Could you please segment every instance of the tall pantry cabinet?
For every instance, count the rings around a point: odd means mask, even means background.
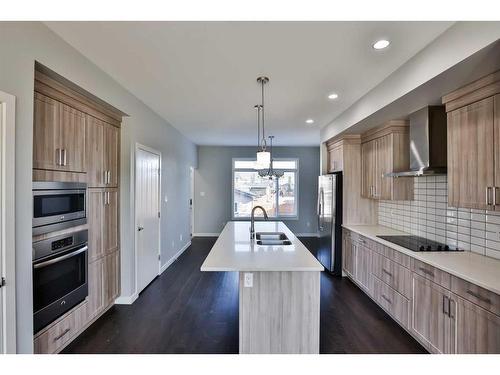
[[[87,183],[87,224],[40,236],[33,237],[33,241],[84,229],[88,229],[88,277],[89,295],[84,301],[43,329],[34,336],[34,353],[56,353],[60,351],[94,321],[113,305],[120,292],[119,193],[119,176],[120,162],[119,157],[121,120],[124,113],[106,104],[47,69],[37,64],[35,75],[33,146],[33,181],[70,181]]]

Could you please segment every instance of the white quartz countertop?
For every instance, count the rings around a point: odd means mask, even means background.
[[[461,252],[415,252],[377,237],[380,235],[409,235],[408,233],[396,230],[380,225],[343,225],[343,227],[407,255],[411,257],[422,261],[446,272],[482,287],[495,293],[500,294],[500,260],[498,260],[467,251]]]
[[[281,246],[267,246],[257,245],[254,240],[250,240],[250,221],[232,221],[227,223],[201,267],[201,271],[321,271],[325,269],[283,222],[273,221],[255,221],[255,232],[284,232],[291,242],[291,245]]]

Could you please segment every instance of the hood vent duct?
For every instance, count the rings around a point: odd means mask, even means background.
[[[443,175],[447,173],[447,126],[445,106],[427,106],[413,113],[409,116],[410,120],[410,171],[395,172],[386,174],[385,177],[415,177],[433,175]]]

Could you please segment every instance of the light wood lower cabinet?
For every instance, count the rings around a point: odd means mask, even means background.
[[[105,271],[105,265],[104,258],[101,258],[89,264],[88,273],[88,289],[89,293],[88,298],[89,302],[88,311],[88,318],[89,320],[93,318],[99,314],[105,307],[104,298],[104,287],[106,278]]]
[[[370,240],[348,230],[343,230],[343,268],[345,273],[395,320],[432,353],[496,353],[500,355],[500,296],[494,293],[409,256]]]

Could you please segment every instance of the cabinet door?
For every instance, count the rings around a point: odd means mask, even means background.
[[[119,129],[111,125],[106,124],[105,131],[105,149],[104,168],[108,175],[108,180],[106,186],[113,187],[118,187],[118,181],[119,165],[118,161],[119,145]]]
[[[354,277],[355,273],[355,269],[356,247],[355,243],[350,240],[348,240],[346,244],[346,251],[345,270],[348,275],[352,277]]]
[[[355,271],[355,278],[359,283],[366,291],[370,291],[371,261],[371,251],[363,245],[358,244],[356,248],[356,255],[355,260],[356,264]]]
[[[490,97],[462,108],[449,112],[447,116],[448,128],[448,205],[455,207],[459,207],[483,209],[492,209],[492,192],[488,193],[487,189],[494,187],[494,128],[493,123],[494,99]]]
[[[329,154],[329,171],[331,172],[338,171],[342,171],[343,169],[343,146],[339,146],[332,149]]]
[[[59,146],[63,151],[62,164],[58,169],[75,172],[86,172],[85,129],[85,114],[64,104],[60,104],[59,138],[58,139]]]
[[[447,290],[428,280],[413,273],[413,292],[412,307],[413,317],[411,327],[411,332],[423,341],[431,352],[440,353],[449,353],[452,351],[450,347],[451,329],[450,319],[447,314],[449,306],[448,302],[450,294]]]
[[[38,169],[47,169],[51,170],[59,168],[61,152],[57,145],[59,116],[59,102],[38,93],[35,93],[34,100],[34,115],[33,138],[33,168]]]
[[[113,304],[119,293],[119,251],[115,251],[105,257],[105,274],[104,297],[104,302],[106,306]]]
[[[88,268],[88,287],[89,293],[88,300],[89,298],[88,309],[88,319],[91,320],[103,310],[105,306],[104,293],[105,272],[104,265],[104,258],[101,258],[93,262],[89,263]]]
[[[361,162],[362,174],[361,172],[362,186],[361,195],[366,198],[374,198],[373,194],[374,190],[374,176],[376,163],[375,162],[375,140],[366,142],[361,145]]]
[[[494,98],[494,162],[495,194],[495,210],[500,210],[500,95],[496,95]]]
[[[392,151],[392,134],[391,134],[375,139],[376,147],[376,161],[374,177],[375,195],[377,199],[389,200],[392,199],[392,183],[393,179],[391,178],[384,177],[385,174],[392,172],[393,168]]]
[[[351,266],[352,258],[352,254],[351,241],[350,236],[346,235],[343,240],[343,255],[342,259],[343,263],[343,267],[344,271],[348,274],[351,274],[352,267]]]
[[[89,187],[103,187],[105,182],[104,167],[104,143],[105,123],[91,116],[86,115],[86,145],[87,167],[87,183]]]
[[[455,309],[452,304],[451,312],[456,322],[455,338],[454,345],[456,350],[452,352],[463,354],[474,353],[489,354],[493,353],[500,354],[500,317],[487,311],[480,307],[457,296],[453,296],[453,301],[456,305],[456,315],[454,315]]]
[[[102,221],[103,225],[103,242],[104,252],[108,254],[118,249],[119,244],[118,227],[118,189],[106,189],[104,193],[105,197],[104,207]]]
[[[104,212],[104,191],[101,189],[88,189],[87,207],[88,217],[88,229],[89,263],[97,259],[98,259],[104,255],[103,236],[104,233],[103,228],[103,223],[102,219]]]

